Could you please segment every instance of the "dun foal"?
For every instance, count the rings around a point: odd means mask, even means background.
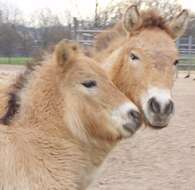
[[[19,95],[21,99],[19,112],[14,117],[9,126],[3,125],[0,126],[0,189],[9,190],[49,190],[53,189],[60,190],[82,190],[86,188],[93,178],[95,172],[107,155],[120,139],[132,136],[140,126],[140,115],[135,105],[128,100],[112,83],[107,77],[103,70],[99,68],[93,60],[85,57],[80,52],[77,46],[71,43],[59,42],[52,57],[48,58],[42,65],[38,66],[33,72],[29,74],[25,84]]]
[[[172,90],[175,70],[175,66],[178,62],[178,52],[176,48],[174,40],[182,34],[187,26],[188,18],[188,13],[185,9],[176,17],[170,21],[165,21],[165,19],[159,15],[158,11],[150,10],[140,13],[136,6],[130,6],[124,15],[124,19],[111,29],[99,34],[96,38],[96,50],[94,56],[99,61],[104,63],[102,66],[107,72],[114,84],[124,93],[142,110],[146,123],[155,128],[161,128],[167,126],[174,112],[174,104],[172,98]]]

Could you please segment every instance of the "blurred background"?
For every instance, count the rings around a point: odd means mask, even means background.
[[[90,46],[92,44],[95,34],[101,31],[105,28],[111,26],[121,18],[126,8],[131,4],[137,4],[141,9],[145,9],[153,7],[157,8],[167,19],[170,19],[180,12],[184,8],[189,9],[191,14],[190,22],[187,30],[184,35],[176,42],[181,54],[181,60],[180,69],[185,69],[190,70],[195,68],[195,2],[192,0],[116,0],[65,0],[58,0],[52,1],[44,0],[40,1],[36,0],[0,0],[0,64],[24,64],[32,58],[38,56],[43,50],[47,50],[52,48],[54,44],[63,38],[75,40],[86,46]]]

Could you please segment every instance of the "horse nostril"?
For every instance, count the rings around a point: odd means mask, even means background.
[[[141,115],[138,111],[132,110],[128,112],[129,119],[130,118],[132,118],[136,125],[140,126],[141,124]]]
[[[149,107],[150,108],[152,112],[156,113],[160,113],[160,105],[157,100],[153,97],[154,98],[152,98],[148,101]]]
[[[164,113],[168,115],[172,113],[173,113],[174,108],[174,104],[173,101],[170,100],[168,104],[165,106]]]

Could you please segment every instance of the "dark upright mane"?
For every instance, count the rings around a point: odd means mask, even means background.
[[[174,36],[173,32],[172,32],[167,23],[167,20],[162,16],[155,10],[147,10],[149,11],[145,11],[141,12],[142,23],[138,29],[136,30],[139,30],[145,28],[160,28],[160,29],[165,31],[166,32],[171,36]]]
[[[132,35],[144,29],[151,28],[159,28],[163,30],[167,33],[172,37],[174,37],[174,33],[171,30],[167,23],[167,20],[162,16],[155,10],[148,10],[146,11],[141,11],[140,14],[142,21],[140,25],[136,30],[132,32]],[[96,51],[99,51],[104,50],[110,47],[114,41],[116,41],[121,38],[121,39],[127,36],[127,33],[124,28],[122,20],[115,25],[116,26],[111,27],[100,33],[96,36],[95,45]]]
[[[13,92],[12,92],[8,93],[8,95],[9,97],[7,107],[7,111],[2,117],[1,119],[0,117],[0,123],[4,124],[5,125],[9,125],[10,121],[17,111],[19,107],[19,104],[17,94]]]
[[[11,85],[10,91],[8,93],[8,100],[6,108],[7,109],[5,113],[0,119],[0,123],[2,124],[9,125],[11,121],[15,115],[18,111],[20,107],[20,97],[19,95],[21,91],[24,87],[28,80],[28,76],[34,71],[37,65],[41,65],[41,62],[36,61],[35,63],[33,62],[29,62],[26,66],[25,72],[20,74],[17,78],[15,82],[12,84]]]

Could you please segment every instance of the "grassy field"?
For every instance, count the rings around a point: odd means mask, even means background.
[[[28,63],[27,62],[31,60],[31,58],[27,57],[9,57],[11,58],[7,57],[0,57],[0,64],[6,64],[21,65]]]
[[[194,59],[190,59],[182,60],[179,62],[182,64],[195,64],[195,57]]]
[[[189,57],[185,56],[187,57],[182,57],[179,63],[181,63],[178,65],[178,69],[181,70],[195,70],[195,57]],[[187,65],[189,66],[185,66],[185,64]]]

